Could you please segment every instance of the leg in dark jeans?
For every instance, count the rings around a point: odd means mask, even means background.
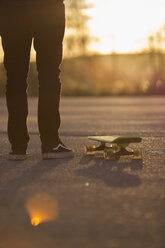
[[[60,71],[59,67],[61,63],[62,57],[62,45],[64,33],[65,25],[65,10],[64,5],[62,1],[58,4],[56,3],[43,8],[40,8],[39,15],[35,14],[34,17],[34,27],[33,31],[34,41],[34,45],[37,55],[36,59],[38,72],[39,84],[39,91],[38,114],[38,122],[40,135],[42,146],[42,151],[45,152],[54,146],[56,146],[59,141],[59,136],[58,132],[60,125],[60,119],[59,108],[60,96],[61,84],[59,76],[60,75]]]
[[[12,9],[10,10],[5,11],[7,12],[6,19],[2,20],[7,24],[3,27],[2,34],[2,43],[4,51],[4,65],[6,69],[7,73],[7,78],[6,97],[9,116],[8,119],[8,132],[9,140],[12,146],[12,150],[16,152],[21,152],[26,151],[29,138],[26,123],[27,116],[28,112],[27,99],[26,88],[27,90],[27,80],[26,82],[29,66],[30,49],[31,45],[32,39],[30,32],[27,29],[24,21],[24,23],[20,20],[24,17],[22,11]]]

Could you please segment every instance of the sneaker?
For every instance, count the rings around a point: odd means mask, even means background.
[[[27,157],[27,156],[26,152],[21,153],[11,152],[9,154],[9,160],[14,161],[22,161],[26,159]]]
[[[65,146],[61,141],[56,147],[54,147],[48,151],[44,152],[42,152],[42,156],[44,160],[49,159],[56,159],[69,158],[74,157],[74,152],[70,149]]]

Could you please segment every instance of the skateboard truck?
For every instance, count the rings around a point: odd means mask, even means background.
[[[128,150],[126,149],[130,143],[134,143],[141,142],[141,138],[140,137],[128,136],[117,137],[111,136],[95,136],[91,137],[88,137],[88,139],[93,140],[100,142],[100,144],[101,145],[97,146],[93,144],[87,144],[85,148],[85,151],[86,155],[93,155],[97,156],[98,152],[99,153],[106,159],[113,160],[118,158],[121,156],[130,156],[134,159],[141,159],[142,155],[142,149],[140,148],[130,149]],[[108,143],[109,145],[109,146],[107,145]]]
[[[105,151],[103,150],[110,148],[108,147],[107,147],[105,143],[102,142],[101,141],[99,146],[97,146],[93,144],[87,144],[85,147],[85,151],[86,155],[93,155],[98,151]],[[112,148],[112,145],[111,146]]]

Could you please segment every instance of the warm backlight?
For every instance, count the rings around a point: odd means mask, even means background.
[[[40,193],[33,196],[27,201],[26,206],[27,211],[29,214],[31,220],[31,224],[34,226],[38,226],[40,223],[53,221],[57,219],[59,213],[58,204],[57,200],[53,197],[45,193]]]
[[[160,28],[164,26],[165,0],[99,0],[90,0],[93,4],[93,8],[90,8],[86,11],[90,18],[89,22],[89,26],[90,34],[99,39],[95,41],[90,43],[90,49],[104,53],[115,52],[120,53],[133,52],[142,50],[148,47],[148,37],[151,35],[156,33]],[[85,1],[88,3],[89,1]]]
[[[34,226],[36,226],[40,224],[40,218],[39,217],[35,217],[31,219],[31,224]]]

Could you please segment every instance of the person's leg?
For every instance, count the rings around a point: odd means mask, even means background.
[[[27,148],[27,144],[29,140],[29,137],[27,129],[26,122],[28,112],[27,97],[26,91],[27,87],[27,77],[29,66],[30,51],[32,39],[31,35],[27,27],[27,24],[25,20],[25,16],[22,10],[14,9],[15,8],[9,9],[9,8],[3,11],[3,27],[1,32],[3,49],[4,49],[4,65],[7,72],[7,79],[6,94],[7,106],[9,115],[8,120],[8,132],[9,140],[11,144],[13,152],[17,154],[25,153]]]
[[[42,146],[42,152],[49,151],[52,147],[57,145],[59,141],[59,135],[60,119],[59,108],[60,96],[61,84],[59,76],[60,75],[60,71],[59,67],[61,63],[62,57],[62,45],[64,33],[65,25],[65,8],[62,0],[58,3],[52,4],[48,3],[40,7],[35,9],[34,26],[34,47],[36,51],[36,59],[38,72],[39,84],[39,92],[38,115],[38,123],[40,135]]]

